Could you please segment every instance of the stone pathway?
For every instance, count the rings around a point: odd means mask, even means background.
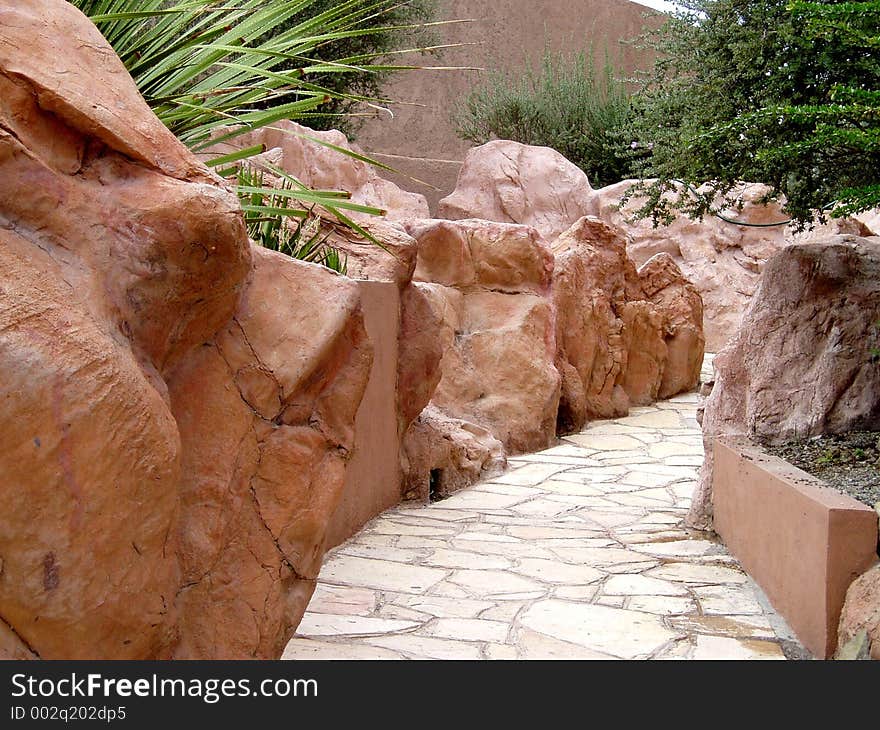
[[[507,473],[431,505],[403,504],[374,519],[361,532],[326,556],[315,595],[283,659],[774,659],[805,655],[789,630],[723,546],[681,527],[703,454],[700,430],[694,418],[699,396],[690,393],[650,407],[635,408],[627,418],[596,422],[544,452],[511,458]]]

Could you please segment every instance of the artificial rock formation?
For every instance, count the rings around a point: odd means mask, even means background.
[[[633,214],[645,201],[637,195],[621,208],[622,196],[636,183],[631,179],[599,189],[592,189],[585,174],[555,151],[499,139],[470,150],[461,169],[456,190],[440,202],[439,216],[452,219],[475,218],[533,225],[548,242],[555,239],[584,216],[594,216],[623,229],[629,238],[627,252],[638,267],[660,252],[669,255],[687,280],[693,283],[703,300],[703,327],[707,351],[718,352],[734,333],[757,287],[766,261],[787,245],[837,234],[871,235],[864,223],[851,219],[837,219],[804,234],[789,226],[779,203],[762,202],[769,189],[761,184],[744,184],[738,192],[738,204],[721,218],[710,215],[697,222],[682,214],[669,225],[654,227],[650,219],[636,220]]]
[[[203,157],[207,158],[246,148],[263,145],[267,151],[253,161],[258,169],[264,162],[279,167],[312,189],[345,191],[351,194],[351,202],[383,209],[387,220],[396,221],[411,218],[426,218],[430,216],[427,202],[423,195],[403,190],[378,174],[375,166],[328,147],[327,144],[363,155],[362,151],[337,130],[317,131],[288,120],[281,120],[269,126],[241,135],[215,145]],[[354,211],[345,214],[360,222],[375,222],[375,216]]]
[[[306,606],[320,562],[326,525],[339,496],[354,416],[371,362],[354,283],[329,272],[250,247],[236,197],[173,137],[147,107],[118,58],[86,17],[64,0],[35,0],[26,4],[0,4],[0,241],[0,359],[4,396],[0,401],[0,494],[0,656],[79,659],[214,658],[277,657]]]
[[[631,405],[642,405],[692,389],[698,383],[703,351],[701,299],[668,256],[655,257],[638,272],[627,254],[623,231],[593,217],[584,217],[554,241],[553,297],[556,314],[557,367],[562,374],[562,391],[557,426],[558,433],[578,431],[587,420],[625,415]]]
[[[871,659],[880,660],[880,564],[869,570],[856,579],[849,587],[841,615],[838,634],[838,647],[843,647],[863,630],[867,634],[868,652]]]
[[[475,463],[494,470],[500,461],[499,442],[508,454],[547,448],[554,438],[560,379],[553,362],[555,353],[554,317],[549,295],[553,261],[552,254],[530,227],[475,221],[410,221],[407,229],[418,241],[418,260],[414,279],[422,304],[430,310],[440,325],[430,336],[441,345],[440,379],[430,401],[435,410],[415,422],[404,444],[409,460],[408,481],[423,488],[430,470],[444,472],[442,490],[449,491],[466,481],[455,475],[465,463],[469,473],[477,474]],[[447,453],[447,444],[442,444],[443,461],[432,460],[436,450],[417,443],[427,436],[449,430],[452,451]]]
[[[579,218],[593,213],[592,189],[585,173],[553,149],[527,145],[507,140],[494,140],[469,150],[460,171],[455,191],[439,202],[438,217],[454,220],[475,218],[507,223],[531,225],[548,241],[566,231]]]
[[[743,318],[742,325],[730,343],[714,360],[716,381],[705,407],[702,424],[707,455],[688,520],[694,528],[709,529],[712,525],[712,441],[718,435],[736,435],[777,442],[825,433],[841,433],[855,428],[874,429],[880,427],[880,374],[873,349],[880,345],[880,240],[836,235],[822,243],[794,244],[785,248],[769,261],[759,288]]]

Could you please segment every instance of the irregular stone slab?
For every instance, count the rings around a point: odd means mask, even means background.
[[[690,633],[696,633],[709,634],[734,638],[762,638],[771,639],[775,638],[775,633],[765,615],[738,615],[736,616],[685,616],[676,618],[671,621],[674,626]]]
[[[683,539],[666,542],[654,543],[645,543],[634,545],[630,549],[639,552],[644,552],[654,556],[671,557],[694,557],[706,555],[723,549],[717,543],[701,540],[693,540]]]
[[[605,577],[605,573],[585,565],[571,565],[555,561],[532,558],[525,558],[519,560],[512,570],[517,573],[524,575],[544,583],[557,583],[571,585],[584,585],[600,580]]]
[[[441,618],[433,621],[422,630],[424,634],[442,638],[447,638],[464,641],[505,642],[510,627],[507,622],[478,619]]]
[[[369,637],[368,642],[373,645],[390,649],[414,659],[452,660],[475,660],[483,658],[478,644],[467,642],[462,642],[410,634],[398,634],[396,635]]]
[[[513,564],[511,560],[504,557],[489,555],[484,555],[472,552],[440,549],[432,551],[431,555],[420,562],[425,565],[449,568],[480,569],[509,569]]]
[[[347,642],[336,643],[294,636],[288,643],[282,655],[280,660],[399,660],[405,658],[402,654],[392,651],[366,645]]]
[[[624,434],[604,434],[589,431],[579,434],[572,434],[565,437],[565,440],[577,445],[587,448],[605,452],[610,451],[638,450],[643,446],[642,442],[632,436]]]
[[[521,625],[534,631],[596,651],[625,659],[646,658],[670,641],[674,640],[679,635],[666,628],[658,618],[649,614],[597,605],[586,605],[552,599],[547,599],[536,603],[524,612],[518,621]]]
[[[744,572],[730,568],[707,565],[698,565],[690,563],[669,563],[649,572],[649,576],[666,580],[682,582],[690,584],[705,585],[731,583],[735,584],[746,583],[748,579]]]
[[[604,595],[650,596],[685,596],[689,593],[684,587],[671,582],[638,575],[614,575],[603,586],[602,590]]]
[[[525,628],[518,630],[517,646],[519,651],[518,658],[525,660],[617,660],[617,657],[602,653]]]
[[[696,603],[691,598],[659,596],[643,596],[628,597],[625,605],[630,610],[640,611],[660,616],[670,616],[691,613],[696,610]]]
[[[360,586],[382,590],[387,590],[404,593],[424,593],[447,576],[450,571],[438,569],[335,554],[326,561],[321,573],[322,581],[353,586]]]
[[[496,494],[490,492],[469,490],[457,493],[443,500],[443,509],[450,510],[458,509],[471,510],[497,510],[511,507],[526,500],[528,496]]]
[[[690,658],[697,660],[784,660],[785,656],[779,644],[767,641],[749,640],[742,640],[724,637],[704,635],[697,635],[696,640],[696,648]]]
[[[415,622],[389,619],[385,618],[327,614],[307,612],[298,627],[298,634],[302,636],[354,636],[381,635],[416,628],[419,624]]]
[[[343,586],[336,586],[319,583],[316,588],[309,603],[308,611],[316,613],[351,615],[366,615],[372,613],[378,604],[378,596],[374,591],[362,588]]]
[[[538,582],[507,572],[488,570],[457,570],[450,576],[449,581],[466,589],[480,596],[501,598],[519,593],[530,593],[535,592],[539,595],[545,591],[544,587]]]
[[[714,615],[763,614],[763,609],[752,592],[747,586],[737,587],[727,586],[698,586],[693,589],[705,614]]]
[[[421,548],[413,549],[408,549],[400,547],[393,547],[359,544],[355,542],[343,544],[338,550],[336,554],[412,564],[428,554],[429,550]]]
[[[488,601],[482,601],[463,598],[448,598],[433,595],[415,596],[408,594],[400,594],[389,597],[395,604],[402,605],[439,618],[474,618],[493,608],[494,604]],[[487,613],[485,618],[492,618]]]

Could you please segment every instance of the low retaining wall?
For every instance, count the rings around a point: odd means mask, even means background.
[[[326,545],[328,549],[339,544],[354,534],[372,518],[401,501],[402,486],[397,425],[397,383],[398,337],[400,322],[400,298],[396,283],[375,281],[359,281],[365,326],[373,347],[373,361],[368,384],[355,420],[355,446],[347,469],[343,496],[328,529]]]
[[[877,561],[878,518],[875,511],[779,458],[768,454],[748,439],[727,437],[714,440],[715,464],[713,478],[715,528],[729,548],[765,592],[773,605],[786,620],[804,645],[817,657],[829,658],[836,649],[838,624],[847,589],[852,581]]]

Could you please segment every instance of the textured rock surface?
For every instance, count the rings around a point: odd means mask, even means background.
[[[694,284],[702,297],[704,306],[704,329],[708,351],[717,353],[734,333],[749,302],[757,287],[765,262],[786,244],[785,226],[753,227],[734,225],[711,216],[697,222],[681,215],[671,225],[654,228],[650,220],[632,221],[632,212],[644,202],[638,197],[619,210],[620,197],[632,185],[632,181],[625,181],[595,191],[593,215],[625,228],[631,240],[627,250],[639,267],[659,252],[668,254],[681,270],[685,278]],[[747,185],[741,193],[743,208],[730,213],[729,218],[762,225],[785,221],[788,217],[774,204],[765,205],[757,202],[767,189],[760,185]]]
[[[555,348],[554,324],[549,292],[553,261],[551,253],[530,227],[474,221],[427,221],[410,224],[409,231],[420,241],[415,280],[431,284],[420,288],[443,321],[437,337],[443,345],[442,375],[431,402],[447,414],[486,427],[511,453],[545,448],[553,438],[559,393],[559,377],[553,364]]]
[[[532,226],[546,239],[551,240],[566,230],[578,219],[593,212],[592,189],[585,173],[551,148],[530,146],[507,140],[495,140],[469,150],[460,171],[455,191],[439,202],[438,217],[456,220],[474,218],[507,223],[518,223]]]
[[[293,261],[283,255],[254,247],[255,266],[234,317],[210,344],[201,347],[170,379],[172,409],[179,426],[182,445],[179,542],[182,589],[179,595],[181,642],[174,654],[180,658],[211,657],[278,656],[290,632],[297,625],[311,594],[323,554],[324,532],[342,493],[345,464],[354,440],[353,424],[369,372],[370,352],[360,313],[357,285],[320,267]]]
[[[880,661],[880,566],[876,566],[855,580],[848,589],[845,603],[842,611],[838,635],[838,646],[842,647],[862,630],[866,631],[870,645],[870,658]]]
[[[448,495],[484,479],[501,473],[506,466],[505,450],[503,444],[494,437],[491,432],[477,424],[448,416],[435,406],[429,404],[408,428],[403,441],[402,459],[405,478],[406,497],[425,501],[430,498]]]
[[[638,270],[640,284],[645,297],[656,308],[664,314],[664,342],[666,346],[666,360],[656,397],[663,399],[694,389],[699,382],[705,343],[703,324],[703,302],[699,291],[683,274],[669,254],[661,253],[654,256]]]
[[[711,528],[711,440],[717,435],[743,435],[777,442],[819,434],[842,432],[855,428],[875,429],[880,425],[880,374],[872,352],[880,337],[876,326],[880,315],[880,241],[849,236],[836,236],[823,243],[792,244],[768,262],[761,285],[743,318],[742,325],[729,345],[715,358],[716,382],[705,408],[702,425],[708,454],[688,521],[697,528]]]
[[[703,349],[700,297],[669,258],[657,258],[638,272],[626,252],[627,241],[621,230],[595,218],[584,217],[552,243],[555,257],[553,297],[556,313],[557,367],[562,375],[562,391],[557,429],[561,434],[579,430],[587,420],[625,415],[631,405],[640,405],[690,389],[698,382]]]
[[[320,563],[323,534],[339,491],[352,422],[370,362],[353,283],[328,272],[249,247],[237,200],[160,123],[142,100],[119,60],[85,16],[63,0],[37,0],[0,9],[0,176],[0,347],[0,425],[4,446],[0,459],[0,656],[134,659],[276,657],[305,607]]]
[[[376,167],[321,144],[317,140],[364,155],[363,151],[348,141],[344,134],[336,130],[316,131],[288,120],[280,120],[272,125],[218,144],[212,148],[212,153],[220,154],[262,144],[267,148],[262,159],[278,166],[310,188],[328,190],[341,190],[351,193],[351,202],[385,209],[387,220],[401,220],[409,218],[426,218],[430,216],[427,202],[421,194],[405,191],[380,176]],[[345,214],[359,221],[375,221],[375,216],[353,211]]]

